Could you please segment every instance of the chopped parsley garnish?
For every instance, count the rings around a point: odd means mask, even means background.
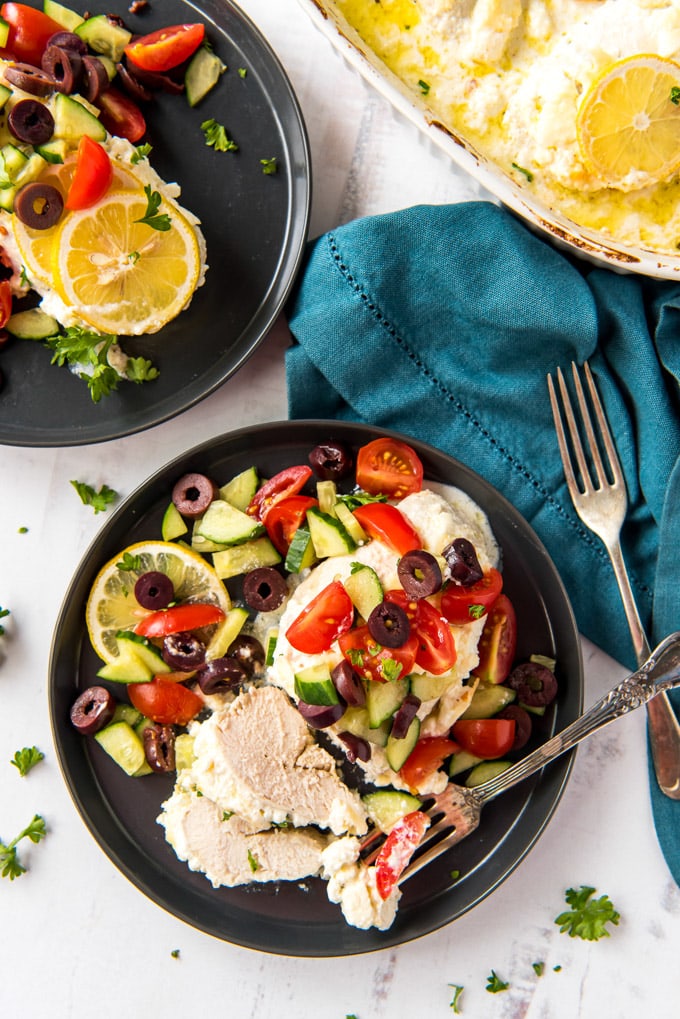
[[[377,502],[387,502],[387,497],[383,495],[372,495],[362,490],[358,490],[349,494],[339,496],[338,501],[346,505],[348,509],[353,510],[362,505]]]
[[[380,671],[383,677],[387,681],[393,681],[399,678],[400,675],[403,670],[403,664],[391,658],[387,658],[380,664]]]
[[[460,998],[464,989],[462,985],[449,984],[448,986],[453,989],[454,993],[450,1006],[454,1013],[460,1014],[461,1010],[459,1006],[460,1002]]]
[[[87,383],[94,404],[117,389],[122,379],[139,383],[152,380],[158,376],[158,370],[145,358],[128,358],[123,372],[108,363],[109,350],[117,343],[118,337],[111,334],[101,334],[89,331],[79,326],[66,328],[65,332],[46,339],[45,343],[53,352],[52,363],[61,366],[66,364],[75,368],[79,377]]]
[[[247,75],[247,69],[243,67],[239,67],[237,72],[239,76],[244,80]]]
[[[91,486],[85,483],[75,480],[71,480],[71,484],[75,488],[79,495],[83,504],[91,506],[96,514],[105,510],[117,497],[117,493],[105,484],[97,491]]]
[[[567,932],[570,936],[592,941],[611,935],[606,928],[607,922],[617,926],[621,917],[606,894],[596,899],[592,898],[596,888],[582,885],[579,890],[571,888],[566,891],[565,900],[572,908],[559,914],[555,919],[555,923],[559,925],[561,934]]]
[[[20,534],[24,534],[28,533],[29,529],[29,528],[25,526],[22,526],[18,528],[18,533]]]
[[[0,607],[0,619],[5,618],[11,614],[9,609],[4,608]],[[5,630],[4,626],[0,623],[0,636],[5,635]]]
[[[468,607],[468,614],[471,619],[477,619],[481,618],[484,614],[485,610],[485,606],[481,604],[476,603],[472,604]]]
[[[158,378],[160,373],[156,367],[146,358],[140,356],[138,357],[130,357],[127,361],[125,375],[128,381],[138,384]]]
[[[492,993],[498,993],[508,989],[510,984],[500,979],[493,969],[487,979],[486,990]]]
[[[544,972],[545,966],[545,962],[539,961],[541,962],[533,962],[532,967],[537,976],[542,976]]]
[[[180,956],[180,950],[178,949],[173,949],[170,954],[172,958],[178,959]]]
[[[456,869],[451,871],[449,876],[452,881],[457,881],[460,877],[460,873],[461,873],[459,869]]]
[[[32,768],[44,759],[44,754],[35,746],[29,747],[25,747],[17,751],[10,763],[17,768],[21,776],[25,777]]]
[[[249,866],[252,872],[256,872],[260,868],[260,864],[256,857],[249,848],[247,854]]]
[[[275,175],[278,171],[277,157],[272,157],[270,158],[264,158],[259,160],[262,167],[262,172],[266,175]]]
[[[364,652],[358,648],[347,648],[346,654],[350,662],[354,666],[362,666],[364,661]]]
[[[237,143],[228,137],[225,127],[217,122],[213,117],[201,123],[201,128],[205,136],[205,145],[212,147],[217,151],[238,151],[238,147]]]
[[[20,841],[27,837],[34,844],[39,843],[45,836],[46,832],[45,821],[40,815],[36,814],[27,827],[20,832],[10,843],[5,844],[0,841],[0,875],[13,880],[25,873],[26,869],[20,862],[17,856],[17,847]]]
[[[136,572],[141,570],[142,566],[142,560],[140,555],[125,551],[120,561],[116,562],[116,568],[122,572]]]
[[[511,165],[513,169],[514,169],[525,176],[528,182],[533,182],[534,176],[532,172],[528,170],[513,162]]]
[[[680,87],[676,86],[672,86],[670,94],[670,100],[675,106],[680,105]]]
[[[159,192],[152,189],[151,185],[147,185],[143,188],[147,198],[147,207],[144,216],[133,222],[144,224],[155,230],[162,232],[170,230],[171,226],[171,220],[168,214],[162,213],[158,214],[162,199]]]
[[[147,142],[137,146],[135,151],[131,157],[131,162],[134,166],[143,158],[148,157],[152,149],[152,145]]]
[[[230,811],[224,810],[222,816],[222,822],[226,822],[227,821],[233,816],[234,812]]]
[[[429,83],[421,79],[418,81],[418,85],[423,95],[428,95],[431,87]]]

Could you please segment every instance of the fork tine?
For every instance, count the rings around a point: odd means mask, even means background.
[[[558,368],[558,381],[566,420],[572,445],[578,466],[581,482],[582,490],[586,492],[592,490],[593,485],[573,407],[562,371]],[[595,443],[589,416],[577,372],[576,366],[572,361],[572,370],[574,375],[579,406],[586,425],[586,435],[592,453],[592,448]]]
[[[569,490],[572,496],[580,490],[574,472],[562,419],[552,377],[549,373],[547,380],[552,411],[565,478]],[[557,375],[561,396],[566,413],[571,413],[570,431],[573,437],[576,425],[560,367],[557,367]],[[576,431],[576,436],[579,446],[578,435]]]
[[[588,387],[599,429],[613,479],[616,484],[625,485],[621,466],[611,432],[602,405],[598,392],[596,388],[588,362],[586,360],[584,367]],[[597,445],[593,442],[592,447],[594,451],[598,449]]]

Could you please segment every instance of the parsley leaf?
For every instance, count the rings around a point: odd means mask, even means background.
[[[148,157],[148,156],[152,150],[152,145],[147,142],[137,146],[131,157],[131,164],[136,165],[143,158]]]
[[[493,969],[487,979],[487,983],[486,990],[492,993],[498,993],[508,989],[509,983],[501,980],[497,975]]]
[[[532,963],[532,967],[537,976],[539,977],[543,975],[545,967],[545,963],[541,961]]]
[[[256,872],[260,868],[260,864],[257,858],[249,848],[247,854],[249,866],[252,872]]]
[[[462,985],[449,984],[448,986],[453,989],[454,993],[450,1006],[454,1013],[458,1014],[462,1013],[459,1007],[459,1000],[464,989]]]
[[[67,365],[75,367],[77,375],[87,382],[93,402],[97,403],[101,398],[117,388],[121,377],[116,369],[109,365],[107,358],[109,350],[117,342],[117,337],[109,334],[103,335],[86,330],[79,326],[66,328],[65,332],[49,338],[44,342],[53,352],[52,363],[61,366]]]
[[[513,169],[524,175],[529,183],[533,182],[534,176],[532,172],[513,162],[511,165]]]
[[[421,79],[418,81],[418,85],[423,95],[428,95],[431,87],[429,83]]]
[[[129,381],[140,384],[146,381],[151,381],[159,377],[159,371],[149,360],[140,356],[128,358],[126,369],[126,376]]]
[[[98,492],[91,486],[85,483],[75,480],[71,480],[71,483],[78,493],[83,504],[91,506],[96,514],[107,509],[105,508],[115,500],[118,494],[106,485],[102,485]]]
[[[359,506],[377,502],[387,502],[387,497],[383,495],[372,495],[362,490],[358,490],[349,494],[342,495],[338,497],[338,501],[344,503],[350,510],[354,510]]]
[[[591,941],[610,936],[606,926],[607,922],[617,926],[621,917],[606,894],[596,899],[592,898],[596,888],[582,885],[579,890],[571,888],[566,891],[565,899],[571,910],[564,911],[555,918],[555,923],[559,925],[561,933],[568,933],[570,937],[577,937]]]
[[[11,614],[9,609],[4,609],[0,606],[0,618],[5,618]],[[4,625],[0,624],[0,636],[4,635],[5,631]]]
[[[403,664],[392,658],[386,658],[381,662],[380,671],[384,679],[389,682],[398,679],[403,670]]]
[[[208,147],[212,147],[217,151],[238,151],[238,144],[228,137],[225,127],[217,122],[213,117],[200,123],[205,136],[205,143]]]
[[[670,94],[670,100],[675,106],[680,105],[680,87],[676,86],[672,86]]]
[[[151,185],[147,185],[143,188],[147,198],[147,208],[144,216],[135,221],[146,225],[153,229],[163,232],[170,230],[171,226],[171,220],[168,214],[162,213],[158,214],[162,199],[159,192],[152,189]]]
[[[0,876],[13,880],[25,873],[26,869],[19,861],[17,855],[17,846],[22,839],[27,838],[34,844],[40,842],[46,833],[45,821],[41,816],[36,814],[27,827],[16,836],[10,843],[6,845],[0,841]]]
[[[170,954],[171,954],[171,957],[176,959],[180,957],[180,950],[178,949],[173,949]]]
[[[262,166],[262,172],[266,175],[272,175],[278,173],[278,168],[277,157],[260,159],[260,163]]]
[[[134,555],[127,551],[123,555],[120,561],[116,563],[116,568],[122,572],[133,572],[141,570],[142,564],[141,556],[137,554]]]
[[[25,777],[32,768],[44,759],[44,754],[35,746],[29,747],[25,747],[17,751],[10,763],[18,769],[21,776]]]

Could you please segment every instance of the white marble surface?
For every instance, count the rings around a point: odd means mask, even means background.
[[[680,989],[676,959],[680,936],[680,891],[672,880],[655,840],[649,806],[643,713],[625,717],[579,750],[569,786],[547,830],[524,862],[496,892],[452,926],[396,949],[345,959],[295,959],[271,956],[222,943],[191,928],[148,901],[114,868],[85,829],[63,784],[51,739],[46,690],[51,633],[64,591],[80,556],[106,519],[81,505],[69,482],[74,477],[97,486],[107,483],[125,497],[157,467],[205,437],[243,424],[286,418],[283,354],[287,340],[284,332],[271,336],[239,374],[194,410],[145,433],[100,446],[55,450],[0,449],[0,605],[11,607],[0,677],[0,839],[8,840],[38,812],[45,816],[49,833],[42,844],[21,849],[28,873],[0,887],[0,1015],[5,1019],[80,1019],[96,1014],[102,1019],[172,1014],[305,1019],[451,1016],[451,984],[464,985],[461,1014],[481,1019],[589,1019],[646,1014],[665,1019],[678,1016]],[[312,235],[365,213],[474,197],[478,190],[418,143],[414,134],[337,59],[294,0],[243,0],[242,7],[265,33],[291,77],[308,125],[315,168]],[[563,907],[566,888],[588,883],[611,896],[623,919],[610,938],[591,944],[560,934],[553,920]],[[590,703],[623,675],[622,668],[585,643],[586,703]],[[19,747],[34,744],[45,752],[45,760],[24,779],[8,762]],[[511,987],[493,996],[484,988],[492,968]],[[543,959],[546,973],[538,980],[531,967]]]

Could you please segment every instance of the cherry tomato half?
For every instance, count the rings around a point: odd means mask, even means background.
[[[505,594],[500,594],[488,614],[478,646],[479,663],[473,671],[474,675],[485,681],[498,684],[504,682],[511,670],[515,656],[517,639],[517,626],[516,615],[512,604]]]
[[[75,169],[65,205],[68,210],[79,210],[89,208],[102,198],[108,190],[113,177],[113,167],[107,152],[102,146],[87,135],[83,135],[79,142]]]
[[[162,637],[175,633],[190,631],[222,621],[225,617],[224,611],[217,605],[209,603],[187,603],[154,612],[143,618],[135,627],[135,633],[148,638]]]
[[[341,635],[338,642],[342,652],[354,669],[362,678],[379,682],[387,682],[408,675],[412,670],[415,663],[418,646],[418,637],[413,632],[402,646],[394,648],[382,647],[371,635],[367,625],[363,625],[354,628]]]
[[[97,104],[100,109],[100,121],[110,134],[125,138],[133,144],[139,141],[144,135],[146,131],[146,122],[144,116],[138,106],[128,97],[113,87],[109,87],[97,98]]]
[[[282,499],[271,506],[267,513],[266,524],[266,529],[271,540],[277,550],[285,556],[296,531],[305,520],[307,510],[313,506],[318,506],[318,499],[301,495],[294,495]]]
[[[419,740],[399,772],[400,776],[410,789],[417,790],[420,784],[438,770],[446,759],[459,751],[460,747],[450,738],[443,736],[424,737]]]
[[[452,728],[452,734],[455,741],[465,750],[477,757],[485,759],[496,759],[502,757],[512,749],[514,743],[516,723],[514,719],[504,718],[490,718],[488,719],[459,719]]]
[[[423,478],[423,466],[416,452],[406,443],[387,437],[381,437],[360,448],[357,455],[356,480],[359,487],[372,494],[382,494],[392,499],[401,499],[407,495],[421,490]]]
[[[12,299],[11,286],[9,280],[0,280],[0,329],[4,328],[12,313]]]
[[[492,567],[484,575],[481,580],[466,586],[451,582],[446,588],[442,596],[441,603],[442,614],[451,622],[461,624],[473,621],[486,614],[501,592],[502,588],[502,577],[499,571]]]
[[[375,862],[376,874],[376,887],[381,898],[385,901],[396,886],[399,878],[408,864],[430,823],[429,817],[423,811],[412,811],[397,822],[389,833],[379,852]]]
[[[190,57],[203,41],[205,31],[204,24],[191,24],[169,26],[137,38],[125,47],[125,54],[136,66],[148,71],[162,73],[176,67]]]
[[[286,636],[290,644],[297,650],[307,654],[321,653],[329,648],[333,642],[352,627],[354,615],[354,606],[341,581],[333,581],[317,595],[312,600],[302,611],[287,630]]]
[[[57,32],[62,31],[62,26],[41,11],[25,4],[9,2],[1,5],[0,16],[9,24],[9,32],[6,49],[12,53],[18,61],[29,63],[40,68],[43,54],[49,38]]]
[[[313,473],[311,467],[304,465],[296,465],[285,469],[279,472],[261,486],[252,499],[246,510],[248,514],[265,523],[266,523],[268,513],[275,504],[285,498],[299,493]]]
[[[415,662],[428,673],[440,675],[450,670],[455,663],[457,656],[455,641],[449,623],[435,606],[423,599],[409,599],[405,592],[397,589],[386,592],[385,600],[398,604],[406,613],[411,623],[412,629],[418,639],[418,647]]]
[[[399,555],[403,555],[407,552],[421,548],[422,542],[416,530],[398,508],[388,503],[367,503],[356,508],[353,512],[357,520],[369,536],[384,543]]]
[[[186,725],[204,708],[204,702],[199,696],[180,683],[162,682],[157,678],[149,682],[128,685],[127,689],[132,705],[146,717],[160,724]]]

